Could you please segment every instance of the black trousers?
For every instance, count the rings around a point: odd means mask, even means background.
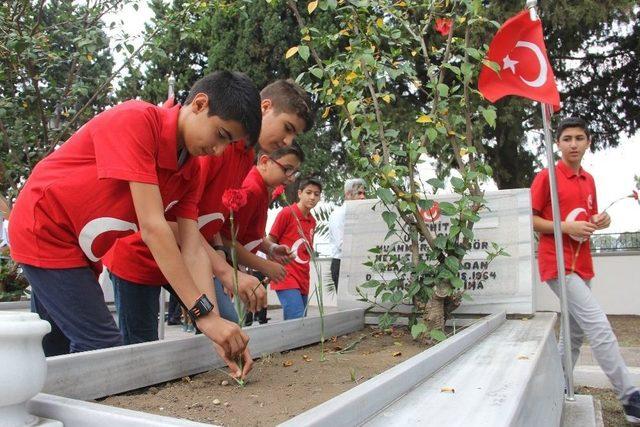
[[[341,260],[337,258],[332,258],[330,269],[331,275],[331,276],[337,293],[340,267]]]

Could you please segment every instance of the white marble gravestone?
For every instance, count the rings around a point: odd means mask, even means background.
[[[464,301],[455,313],[485,314],[504,310],[509,314],[530,314],[534,312],[534,297],[533,263],[534,259],[530,193],[528,189],[491,191],[485,194],[488,208],[480,212],[481,219],[474,227],[473,248],[464,260],[461,276],[472,299]],[[347,202],[342,259],[339,282],[338,306],[346,308],[368,306],[368,303],[358,301],[357,287],[376,274],[362,264],[378,256],[368,250],[380,245],[391,253],[409,254],[409,244],[394,236],[383,242],[388,229],[381,216],[384,206],[376,199]],[[498,257],[487,266],[485,249],[492,247],[491,242],[498,243],[509,253],[510,257]],[[447,232],[450,225],[448,217],[435,214],[429,225],[434,232]],[[456,200],[457,195],[449,194],[436,197],[439,202]],[[421,252],[427,249],[426,242],[421,242]],[[373,289],[362,289],[373,297]],[[391,279],[394,273],[390,272],[386,277]]]

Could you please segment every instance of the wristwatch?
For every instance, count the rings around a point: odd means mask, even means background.
[[[212,311],[214,307],[213,305],[205,294],[202,294],[196,301],[194,305],[188,312],[195,325],[196,319],[205,315]]]
[[[226,261],[230,263],[231,263],[232,260],[231,253],[228,247],[227,247],[223,245],[214,245],[213,248],[216,251],[220,251],[224,252]]]

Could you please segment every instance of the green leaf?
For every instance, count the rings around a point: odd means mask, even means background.
[[[394,212],[388,211],[382,212],[382,214],[384,220],[389,228],[393,228],[395,226],[395,222],[397,218],[397,214]]]
[[[417,339],[420,335],[427,332],[427,327],[424,323],[420,322],[415,324],[411,327],[411,334],[413,338],[413,339]]]
[[[425,132],[430,142],[434,142],[436,140],[438,133],[434,128],[428,128]]]
[[[495,110],[493,109],[487,108],[481,110],[483,116],[485,120],[492,128],[496,128],[496,117],[497,115]]]
[[[441,97],[446,97],[449,93],[449,88],[446,84],[442,83],[440,83],[437,85],[437,89]]]
[[[459,270],[460,264],[457,258],[450,256],[445,259],[445,264],[451,271],[455,273]]]
[[[432,178],[426,181],[428,183],[435,188],[442,189],[446,188],[445,187],[444,182],[436,178]]]
[[[429,332],[430,337],[434,340],[438,342],[444,341],[446,338],[446,336],[444,332],[440,330],[434,329]]]
[[[455,190],[456,189],[457,190],[464,189],[465,185],[464,180],[458,177],[455,177],[455,176],[451,178],[451,183]]]
[[[451,279],[451,283],[454,288],[460,289],[464,287],[464,281],[459,277],[453,277],[455,278]]]
[[[456,206],[449,202],[442,202],[438,204],[442,213],[448,216],[456,215],[458,213]]]
[[[307,61],[310,55],[310,50],[308,46],[306,45],[300,45],[298,51],[298,53],[303,60],[306,61]]]
[[[434,201],[432,200],[425,199],[421,199],[417,201],[418,206],[422,209],[427,210],[433,207],[434,203]]]
[[[313,68],[308,71],[317,78],[320,79],[323,77],[323,71],[319,68]]]
[[[461,231],[465,238],[466,238],[469,240],[473,240],[474,236],[474,234],[472,230],[467,228],[462,228]]]
[[[376,192],[377,196],[385,203],[389,204],[393,204],[395,200],[395,197],[391,190],[387,188],[378,188]]]
[[[352,100],[354,101],[350,101],[347,105],[347,110],[348,110],[350,114],[354,114],[358,105],[359,105],[359,101],[357,100]]]
[[[374,280],[369,280],[371,281],[368,281],[359,286],[361,288],[374,288],[378,286],[379,284],[379,282]]]

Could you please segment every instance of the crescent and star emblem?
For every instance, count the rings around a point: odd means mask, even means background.
[[[538,61],[540,69],[537,78],[534,80],[526,80],[521,76],[517,76],[527,85],[536,88],[544,86],[546,84],[547,80],[548,65],[544,55],[538,45],[527,41],[519,40],[515,46],[516,48],[521,47],[531,50],[535,55]],[[516,61],[511,59],[508,54],[503,59],[503,70],[510,69],[513,74],[516,75],[516,65],[521,61]]]
[[[136,224],[115,218],[109,217],[101,217],[89,221],[81,230],[78,237],[79,244],[82,250],[89,260],[96,262],[100,259],[92,252],[92,246],[95,239],[101,234],[110,231],[128,231],[137,232],[138,228]]]
[[[292,251],[296,256],[295,261],[301,264],[304,264],[309,263],[309,259],[305,260],[301,258],[299,253],[299,249],[302,244],[303,248],[305,244],[305,239],[301,238],[300,238],[292,245],[291,249]]]

